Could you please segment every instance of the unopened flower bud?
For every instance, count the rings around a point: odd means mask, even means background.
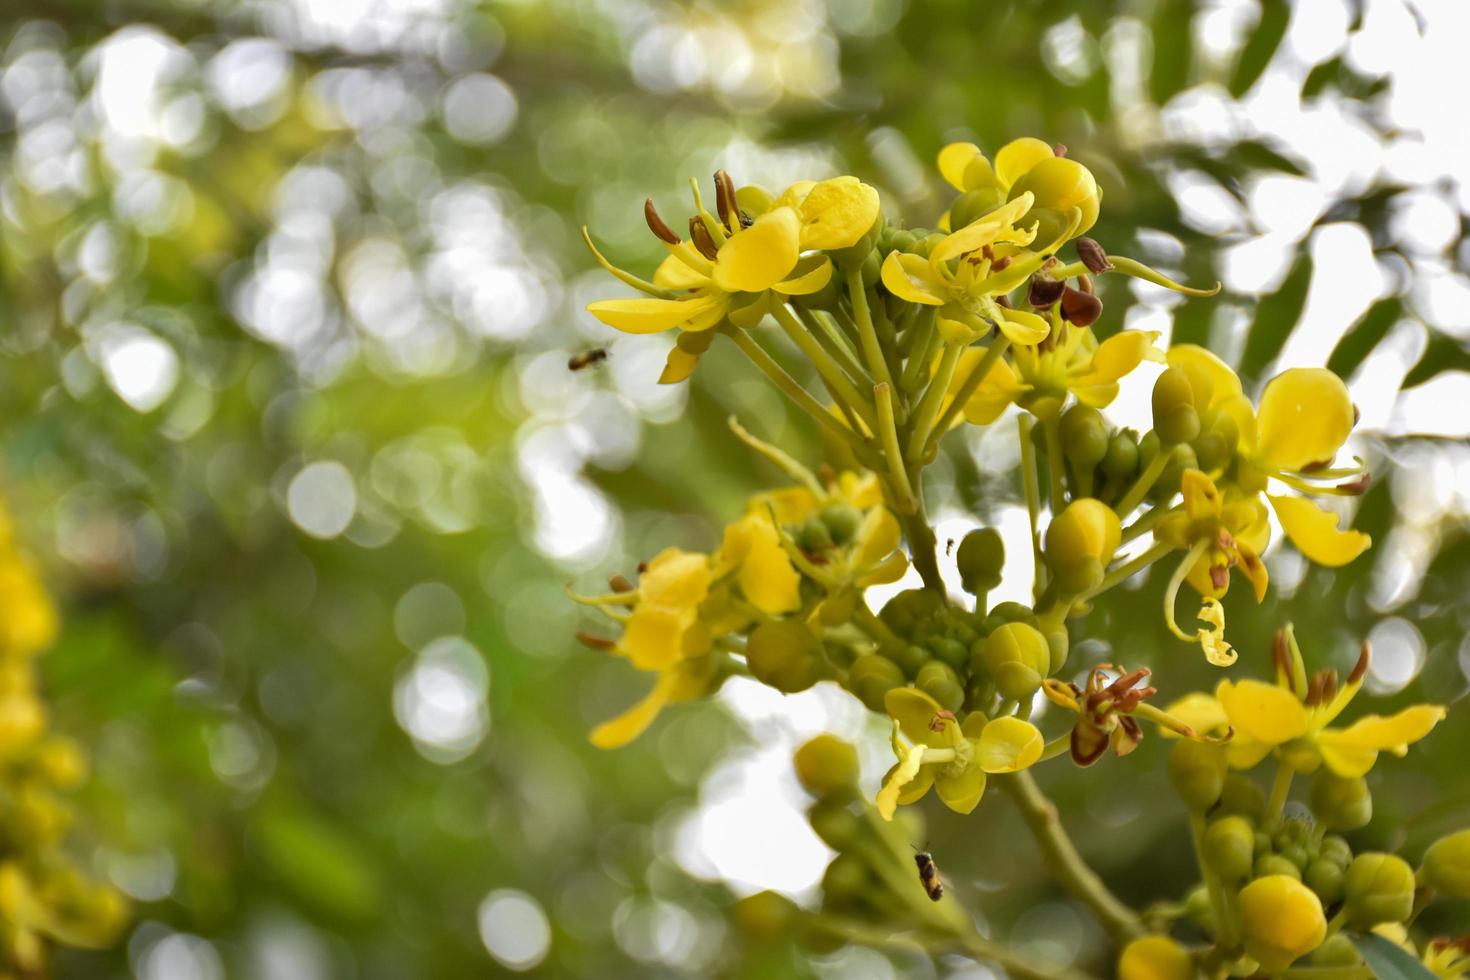
[[[1294,878],[1282,875],[1274,875],[1256,879],[1240,891],[1238,899],[1245,950],[1268,973],[1280,973],[1299,957],[1315,950],[1325,940],[1327,924],[1320,899],[1308,888]]]
[[[1153,389],[1152,402],[1154,429],[1162,443],[1169,446],[1192,442],[1200,433],[1200,419],[1194,403],[1194,390],[1185,371],[1177,367],[1170,367],[1160,374]]]
[[[1352,925],[1365,929],[1382,923],[1406,921],[1412,911],[1416,885],[1414,872],[1407,862],[1395,855],[1378,852],[1369,852],[1357,856],[1347,870],[1344,881],[1344,908]]]
[[[1361,828],[1371,820],[1373,811],[1372,796],[1366,781],[1360,777],[1344,777],[1338,776],[1324,766],[1315,775],[1311,789],[1311,808],[1317,819],[1330,829],[1349,831]]]
[[[1078,403],[1069,408],[1060,418],[1059,433],[1063,449],[1069,461],[1080,469],[1090,469],[1100,463],[1106,455],[1109,447],[1109,434],[1107,425],[1101,413],[1097,409]]]
[[[860,898],[869,890],[871,874],[865,862],[854,854],[838,853],[828,866],[822,878],[823,893],[831,899]]]
[[[1207,887],[1202,884],[1192,889],[1186,896],[1184,902],[1185,916],[1203,928],[1211,932],[1216,931],[1216,925],[1214,921],[1213,910]]]
[[[901,648],[895,649],[892,654],[893,659],[907,677],[914,678],[925,665],[930,662],[932,655],[930,650],[921,643],[911,643]]]
[[[970,652],[968,644],[958,639],[950,637],[935,637],[928,641],[927,646],[937,661],[947,665],[957,671],[965,668],[968,664]]]
[[[844,588],[843,590],[830,596],[819,605],[819,616],[823,625],[829,627],[837,627],[850,622],[856,607],[857,600],[857,592],[851,588]]]
[[[937,660],[931,660],[918,671],[914,682],[918,688],[931,696],[943,708],[952,712],[957,710],[962,706],[964,699],[964,688],[955,670],[945,663]]]
[[[825,525],[832,540],[839,545],[846,545],[855,537],[863,521],[863,515],[859,510],[845,503],[835,502],[823,507],[820,513],[820,520]]]
[[[1312,966],[1331,967],[1353,967],[1362,964],[1362,957],[1349,937],[1340,932],[1327,938],[1310,956],[1308,961]]]
[[[816,554],[831,548],[834,543],[832,536],[826,524],[815,516],[808,519],[798,528],[794,537],[799,548],[809,554]]]
[[[1188,951],[1176,941],[1165,935],[1149,935],[1134,940],[1125,947],[1120,956],[1117,971],[1118,980],[1192,980],[1196,975],[1194,963]]]
[[[828,675],[821,642],[804,623],[793,621],[773,621],[760,625],[749,637],[746,648],[747,666],[757,679],[784,693],[793,693],[805,690]]]
[[[1070,637],[1066,622],[1047,625],[1042,631],[1047,640],[1050,654],[1050,660],[1049,673],[1053,675],[1059,672],[1065,665],[1070,650]]]
[[[1096,498],[1083,498],[1072,502],[1052,521],[1046,532],[1045,560],[1055,575],[1059,589],[1071,594],[1080,594],[1094,587],[1102,580],[1107,563],[1111,560],[1121,541],[1121,528],[1118,515]]]
[[[1205,860],[1224,879],[1229,882],[1243,881],[1251,876],[1253,866],[1254,826],[1241,816],[1225,816],[1210,823],[1205,831],[1203,849]]]
[[[1033,626],[1017,622],[1003,625],[990,634],[977,648],[978,663],[972,662],[972,668],[980,668],[990,673],[1003,697],[1022,702],[1034,696],[1048,672],[1050,664],[1050,649],[1044,636]]]
[[[1239,427],[1233,416],[1223,411],[1209,413],[1208,419],[1202,419],[1200,433],[1191,443],[1201,469],[1211,471],[1225,468],[1233,457],[1239,442]]]
[[[825,797],[814,803],[808,810],[808,821],[816,835],[827,845],[837,851],[842,852],[850,848],[857,839],[862,830],[862,819],[849,808],[848,801],[833,797]]]
[[[1325,905],[1334,904],[1343,897],[1345,874],[1342,866],[1331,860],[1320,857],[1307,865],[1303,873],[1303,882],[1316,893]]]
[[[1005,202],[1005,193],[998,188],[990,187],[965,192],[955,200],[950,209],[950,228],[957,231],[995,209]]]
[[[1259,819],[1264,810],[1266,800],[1264,792],[1255,781],[1240,773],[1232,772],[1226,778],[1220,801],[1221,812],[1243,816],[1253,821]]]
[[[1322,841],[1319,847],[1319,856],[1335,863],[1345,870],[1351,862],[1353,858],[1352,850],[1346,839],[1339,835],[1329,834]]]
[[[1205,812],[1217,802],[1223,789],[1227,768],[1227,761],[1224,746],[1190,739],[1179,739],[1171,749],[1168,764],[1170,782],[1185,804],[1194,812]]]
[[[1178,444],[1168,450],[1169,459],[1162,473],[1148,494],[1149,498],[1160,503],[1167,501],[1180,491],[1184,473],[1189,470],[1198,468],[1198,461],[1192,447],[1187,444]]]
[[[879,615],[885,624],[900,636],[908,636],[920,622],[938,613],[944,607],[944,599],[931,590],[923,589],[908,589],[894,595],[884,606]]]
[[[1029,192],[1034,195],[1033,217],[1046,226],[1050,216],[1034,214],[1038,210],[1052,211],[1062,216],[1068,215],[1074,208],[1081,211],[1081,221],[1072,234],[1081,234],[1091,228],[1098,216],[1101,195],[1093,175],[1085,166],[1070,158],[1054,157],[1040,161],[1018,179],[1009,191],[1009,199],[1013,200],[1024,193]],[[1053,230],[1049,227],[1038,230],[1038,240],[1050,240],[1066,229],[1064,225]]]
[[[1125,429],[1114,433],[1110,437],[1106,453],[1102,461],[1102,470],[1110,480],[1118,482],[1130,480],[1137,474],[1139,467],[1139,446],[1136,434],[1130,430]]]
[[[1253,877],[1260,878],[1275,876],[1285,876],[1298,880],[1302,879],[1302,869],[1296,864],[1284,856],[1274,853],[1266,853],[1257,857],[1253,870]]]
[[[1421,884],[1445,898],[1461,898],[1470,897],[1470,828],[1443,837],[1433,843],[1425,853],[1418,875]]]
[[[799,782],[812,796],[821,797],[838,794],[851,789],[857,782],[859,767],[856,748],[850,743],[831,734],[821,734],[809,740],[797,749],[794,755],[793,764]]]
[[[875,652],[858,657],[850,669],[847,681],[851,689],[870,710],[882,712],[884,708],[884,698],[888,691],[905,684],[905,675],[894,661]]]
[[[1004,543],[1001,534],[994,528],[980,528],[967,533],[960,542],[956,554],[956,563],[964,589],[973,594],[988,592],[1000,585],[1005,561]]]
[[[731,907],[730,914],[737,928],[749,938],[760,941],[774,941],[786,937],[800,912],[791,900],[773,891],[763,891],[739,900]]]

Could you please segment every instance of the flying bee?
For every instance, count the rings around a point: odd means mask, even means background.
[[[606,359],[609,352],[604,348],[597,348],[573,355],[568,362],[568,370],[575,372],[583,370]]]
[[[940,879],[937,867],[930,853],[925,851],[915,853],[915,859],[921,884],[932,901],[938,902],[943,896],[943,885]]]
[[[949,538],[946,543],[945,554],[947,558],[952,555],[956,543],[954,538]]]

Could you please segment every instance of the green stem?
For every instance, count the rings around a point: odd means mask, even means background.
[[[1278,760],[1278,765],[1264,814],[1263,826],[1272,827],[1278,824],[1290,791],[1295,772],[1283,761]]]
[[[923,395],[911,419],[908,447],[910,458],[917,461],[924,459],[923,450],[928,444],[933,428],[943,404],[943,399],[956,370],[963,348],[958,344],[946,344],[940,364]]]
[[[860,270],[856,269],[848,273],[847,283],[854,316],[858,329],[861,348],[869,370],[876,383],[893,384],[886,359],[878,338],[869,307],[867,297]]]
[[[1002,335],[997,338],[956,389],[954,397],[933,428],[930,440],[920,458],[927,458],[931,450],[948,430],[957,416],[988,374],[994,364],[1009,349],[1009,340]]]
[[[1087,601],[1111,589],[1140,571],[1150,566],[1173,550],[1172,546],[1158,543],[1132,559],[1108,572],[1098,586],[1083,595],[1076,601]]]
[[[1088,907],[1100,924],[1120,946],[1144,933],[1143,925],[1136,913],[1116,897],[1083,859],[1062,826],[1056,806],[1043,794],[1028,771],[1022,771],[993,778],[1015,802],[1056,878],[1076,898]]]
[[[1171,509],[1162,505],[1153,508],[1122,530],[1121,543],[1126,543],[1151,530]]]
[[[1171,453],[1162,446],[1114,510],[1122,517],[1126,517],[1144,498],[1163,472]]]
[[[905,339],[909,340],[910,346],[901,379],[901,386],[907,392],[915,394],[928,376],[931,341],[936,337],[935,316],[932,308],[924,307],[915,323],[911,324],[906,332]]]
[[[891,483],[897,500],[898,508],[901,513],[913,513],[918,507],[898,439],[897,426],[894,410],[894,399],[891,385],[885,382],[874,385],[873,397],[877,412],[877,423],[876,432],[882,445]]]
[[[1034,449],[1030,438],[1035,418],[1024,412],[1018,420],[1021,468],[1030,526],[1034,564],[1033,599],[1039,598],[1046,586],[1047,579],[1038,528],[1039,522],[1040,500],[1039,482]]]
[[[1231,900],[1218,873],[1206,859],[1204,851],[1205,818],[1203,813],[1193,811],[1190,815],[1190,826],[1198,866],[1207,891],[1216,926],[1216,941],[1219,946],[1232,951],[1239,943]]]
[[[1064,485],[1065,459],[1061,444],[1059,432],[1059,423],[1053,418],[1042,422],[1047,453],[1050,482],[1050,504],[1053,517],[1060,513],[1065,504],[1065,489]]]
[[[1089,980],[1091,975],[1064,967],[1046,969],[1027,961],[1007,947],[974,933],[955,937],[959,945],[966,953],[975,958],[992,962],[1004,968],[1006,974],[1019,980]]]
[[[874,420],[873,411],[836,362],[795,317],[784,304],[773,309],[773,316],[786,334],[798,347],[817,370],[836,402],[846,404],[872,429]]]
[[[937,562],[937,539],[928,521],[922,498],[922,473],[915,478],[913,497],[917,509],[911,513],[895,510],[910,551],[910,560],[927,588],[943,596],[947,593]]]
[[[798,308],[796,312],[798,317],[818,339],[843,370],[856,384],[871,385],[872,381],[866,371],[858,361],[852,348],[845,335],[823,313]]]

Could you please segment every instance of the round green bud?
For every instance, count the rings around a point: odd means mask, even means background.
[[[903,671],[906,677],[911,678],[915,677],[919,672],[931,660],[931,653],[925,645],[918,643],[912,643],[894,652],[893,659]]]
[[[826,524],[817,518],[813,517],[807,520],[799,527],[795,536],[797,544],[805,553],[817,553],[831,548],[834,543],[832,536]]]
[[[1361,955],[1349,937],[1340,932],[1327,938],[1309,957],[1309,962],[1312,966],[1331,967],[1355,967],[1362,963]]]
[[[1416,885],[1414,872],[1407,862],[1395,855],[1378,852],[1371,852],[1358,855],[1348,867],[1343,885],[1344,908],[1352,925],[1365,929],[1382,923],[1406,921],[1412,912]]]
[[[1153,460],[1162,449],[1159,437],[1156,431],[1150,430],[1140,438],[1138,444],[1140,468],[1145,468],[1151,464]]]
[[[1035,627],[1019,622],[1005,624],[989,635],[979,647],[978,663],[972,662],[972,669],[979,667],[989,673],[1003,697],[1021,702],[1027,701],[1037,692],[1049,669],[1051,653],[1047,640]]]
[[[1254,826],[1243,817],[1231,815],[1222,817],[1210,823],[1206,829],[1203,844],[1203,854],[1210,865],[1224,880],[1232,882],[1243,881],[1251,876],[1253,866]]]
[[[945,663],[937,660],[931,660],[918,671],[915,681],[916,687],[928,694],[946,710],[956,711],[963,705],[965,692],[961,681],[955,670]]]
[[[1200,419],[1194,404],[1194,390],[1188,375],[1181,368],[1169,367],[1156,380],[1152,395],[1152,402],[1154,429],[1164,446],[1192,442],[1200,432]]]
[[[846,545],[854,539],[863,521],[863,515],[859,510],[849,505],[839,502],[825,505],[820,512],[821,523],[825,526],[832,541],[840,545]]]
[[[1005,203],[1005,193],[998,188],[984,188],[965,192],[957,197],[950,208],[950,227],[957,231]]]
[[[1053,519],[1046,532],[1045,560],[1054,573],[1058,587],[1065,593],[1080,594],[1094,587],[1102,580],[1107,563],[1111,560],[1121,541],[1121,525],[1117,514],[1105,504],[1095,498],[1082,498],[1072,502]]]
[[[1372,796],[1366,781],[1360,777],[1339,777],[1324,766],[1315,775],[1311,788],[1311,807],[1318,820],[1331,829],[1349,831],[1361,828],[1371,820],[1373,812]]]
[[[1282,874],[1257,878],[1240,891],[1238,898],[1242,932],[1246,953],[1258,962],[1264,972],[1274,974],[1283,971],[1296,959],[1316,949],[1325,940],[1327,924],[1320,899],[1309,889],[1294,878]]]
[[[1201,468],[1207,471],[1226,468],[1234,455],[1240,439],[1239,427],[1233,416],[1222,411],[1208,413],[1208,417],[1202,420],[1201,432],[1191,443],[1194,449]]]
[[[1274,876],[1283,876],[1298,880],[1302,878],[1302,871],[1298,866],[1286,858],[1276,854],[1268,853],[1257,858],[1253,870],[1254,877],[1258,879]]]
[[[998,604],[990,610],[990,615],[998,618],[1000,623],[1022,622],[1035,626],[1038,620],[1033,609],[1020,602],[1012,601],[1007,601]]]
[[[768,942],[784,938],[800,914],[799,910],[788,898],[773,891],[764,891],[746,897],[734,903],[730,911],[733,922],[744,935],[755,940]]]
[[[813,796],[822,797],[848,792],[856,785],[859,774],[859,764],[856,748],[849,742],[830,734],[821,734],[809,740],[796,750],[793,761],[798,781]]]
[[[1004,543],[999,531],[993,528],[979,528],[966,534],[960,542],[956,552],[956,562],[964,589],[973,594],[990,591],[1000,584],[1005,561]]]
[[[879,613],[880,619],[900,636],[908,636],[922,622],[940,612],[944,605],[944,599],[931,590],[919,588],[901,591],[890,599]]]
[[[915,252],[920,255],[927,258],[938,245],[942,243],[947,235],[941,232],[932,232],[918,241],[916,245]]]
[[[886,251],[914,252],[919,238],[912,230],[893,228],[889,227],[880,237],[879,244],[880,250]]]
[[[822,624],[828,627],[836,627],[850,622],[856,606],[857,598],[856,592],[850,588],[845,588],[835,594],[831,595],[819,605],[819,614]]]
[[[1107,450],[1101,463],[1103,472],[1110,480],[1117,481],[1131,480],[1137,473],[1139,466],[1139,444],[1135,433],[1125,429],[1112,434],[1108,443]]]
[[[1215,931],[1213,908],[1206,886],[1202,884],[1197,886],[1186,895],[1184,902],[1185,915],[1192,921],[1211,932]]]
[[[1225,813],[1240,815],[1257,821],[1264,811],[1266,800],[1264,791],[1255,781],[1241,773],[1232,772],[1227,775],[1220,801],[1220,808]]]
[[[1255,835],[1253,852],[1258,858],[1263,855],[1267,854],[1274,853],[1274,846],[1272,841],[1270,835],[1262,831],[1258,830]]]
[[[1319,846],[1319,856],[1332,862],[1344,869],[1351,863],[1353,856],[1351,848],[1346,839],[1338,835],[1329,834],[1323,838]]]
[[[943,636],[932,639],[926,644],[935,658],[957,671],[967,668],[970,655],[969,644],[959,639]]]
[[[1342,866],[1331,860],[1320,857],[1307,865],[1303,874],[1303,880],[1319,897],[1325,905],[1334,904],[1343,897],[1345,873]]]
[[[1054,675],[1064,667],[1069,653],[1070,643],[1069,632],[1065,622],[1048,625],[1042,632],[1047,641],[1050,655],[1049,664],[1049,674]]]
[[[863,898],[869,887],[871,875],[866,863],[854,854],[840,853],[835,856],[823,875],[822,888],[825,895],[834,899]]]
[[[1287,843],[1277,852],[1280,856],[1291,862],[1300,870],[1304,871],[1309,861],[1307,849],[1301,844],[1295,843]]]
[[[877,286],[881,280],[881,264],[882,260],[878,252],[874,250],[869,252],[861,266],[861,275],[864,285],[870,287]]]
[[[905,683],[905,675],[895,662],[879,654],[871,653],[859,657],[853,664],[848,674],[850,688],[871,711],[885,712],[884,699],[887,692]]]
[[[846,801],[830,797],[817,800],[808,810],[808,820],[814,832],[827,845],[840,853],[851,847],[861,832],[862,819],[850,809]]]
[[[1073,236],[1083,234],[1096,222],[1100,207],[1101,193],[1093,175],[1086,167],[1074,159],[1066,157],[1044,158],[1020,176],[1009,190],[1008,199],[1013,200],[1028,192],[1034,196],[1033,210],[1028,218],[1045,223],[1046,215],[1037,215],[1035,211],[1051,211],[1060,216],[1068,216],[1074,208],[1081,212],[1081,221],[1073,231]],[[1052,241],[1066,230],[1068,222],[1063,219],[1056,228],[1038,229],[1037,240],[1044,242]]]
[[[1059,433],[1065,455],[1079,470],[1094,467],[1105,458],[1109,444],[1109,434],[1106,422],[1098,409],[1077,403],[1064,412],[1059,422]]]
[[[820,641],[805,624],[797,621],[772,621],[757,627],[748,638],[746,649],[747,664],[754,678],[784,693],[793,693],[805,690],[829,674]]]
[[[1470,828],[1439,838],[1426,850],[1418,875],[1421,884],[1445,898],[1470,898]]]
[[[1170,751],[1168,769],[1171,784],[1189,809],[1202,814],[1217,802],[1223,789],[1227,768],[1226,754],[1223,746],[1189,739],[1179,739]]]

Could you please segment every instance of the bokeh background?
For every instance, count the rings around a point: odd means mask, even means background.
[[[989,976],[984,969],[853,950],[745,949],[722,915],[731,898],[768,886],[810,901],[829,853],[804,824],[789,750],[823,728],[863,738],[870,789],[884,768],[882,728],[832,689],[784,697],[736,680],[712,703],[677,708],[630,749],[599,754],[585,732],[641,694],[647,679],[571,640],[583,617],[566,598],[670,544],[707,548],[747,494],[778,479],[727,433],[728,414],[817,462],[816,434],[722,344],[686,387],[654,387],[669,337],[617,337],[580,311],[587,300],[624,293],[582,251],[577,228],[588,223],[615,261],[650,268],[660,253],[640,217],[644,197],[683,215],[687,179],[724,166],[742,183],[855,173],[881,189],[889,216],[926,226],[948,202],[930,162],[945,141],[1034,135],[1065,144],[1096,172],[1107,196],[1095,238],[1223,293],[1187,303],[1150,286],[1108,282],[1102,333],[1138,326],[1214,347],[1255,387],[1283,366],[1327,364],[1347,377],[1363,417],[1351,450],[1372,461],[1374,487],[1353,509],[1376,547],[1335,574],[1276,550],[1268,602],[1231,595],[1232,634],[1247,669],[1265,670],[1270,629],[1292,617],[1314,664],[1347,667],[1365,636],[1378,652],[1369,684],[1384,709],[1415,700],[1459,701],[1469,685],[1470,501],[1470,117],[1462,86],[1470,7],[1461,0],[987,0],[745,0],[688,4],[645,0],[6,0],[0,27],[0,486],[63,609],[65,633],[42,667],[57,726],[85,743],[94,763],[73,842],[83,861],[134,898],[135,923],[114,951],[59,955],[56,976],[169,980],[541,976]],[[1188,842],[1153,740],[1131,759],[1041,771],[1085,852],[1127,899],[1175,896],[1189,884]],[[997,798],[965,820],[931,809],[931,844],[958,898],[1039,958],[1102,969],[1100,934],[1042,878],[1015,815]],[[1358,839],[1416,850],[1470,818],[1464,705],[1406,760],[1377,768],[1378,815]],[[1011,421],[951,439],[930,483],[942,541],[980,523],[1023,530]],[[1202,660],[1161,630],[1157,576],[1092,613],[1075,661],[1154,665],[1165,698],[1213,680]],[[1148,370],[1110,414],[1145,423]],[[605,365],[570,375],[568,355],[604,345]],[[1446,905],[1429,926],[1470,930],[1466,908]],[[999,599],[1026,594],[1026,549],[1021,558]]]

